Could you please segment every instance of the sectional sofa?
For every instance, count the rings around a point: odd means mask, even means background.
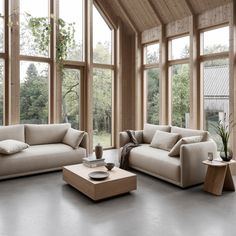
[[[0,154],[0,179],[4,179],[14,177],[39,173],[61,169],[65,165],[77,164],[82,162],[82,158],[86,156],[88,143],[86,132],[76,130],[71,128],[69,124],[59,124],[37,125],[29,124],[23,125],[0,126],[0,147],[3,142],[7,142],[8,148],[12,149],[17,148],[18,143],[29,147],[15,153],[7,153],[8,149],[4,154]]]
[[[188,129],[165,125],[160,125],[144,124],[144,130],[139,130],[135,131],[135,136],[141,146],[132,149],[129,158],[129,163],[130,167],[151,175],[179,186],[183,188],[198,184],[203,183],[205,178],[206,168],[202,163],[202,161],[207,159],[208,155],[208,152],[212,152],[215,158],[217,155],[217,147],[215,142],[208,137],[208,131]],[[120,132],[120,144],[121,148],[127,143],[129,142],[129,138],[126,132]]]

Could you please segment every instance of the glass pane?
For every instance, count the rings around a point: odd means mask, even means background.
[[[159,63],[159,43],[154,44],[148,45],[144,47],[144,64],[152,64]]]
[[[48,85],[49,65],[46,63],[21,61],[20,64],[20,117],[21,123],[33,123],[35,124],[48,123]]]
[[[94,148],[99,142],[103,147],[112,147],[112,133],[111,135],[112,129],[112,79],[113,75],[112,70],[106,69],[94,69],[93,72],[93,144]]]
[[[171,66],[172,89],[172,125],[182,127],[189,127],[189,123],[190,101],[190,84],[189,65],[187,64],[182,64],[178,65],[175,65]]]
[[[5,17],[4,10],[4,0],[0,0],[0,52],[4,52],[5,51],[4,48],[4,30],[5,32],[4,21]]]
[[[147,119],[147,123],[155,124],[159,124],[159,112],[160,106],[159,108],[160,102],[159,104],[160,99],[159,86],[159,69],[157,68],[153,68],[155,69],[149,69],[145,71],[146,87],[147,101],[146,99]]]
[[[73,27],[75,31],[74,32],[74,36],[75,44],[73,47],[69,48],[67,58],[68,60],[83,61],[83,0],[60,0],[59,4],[59,16],[68,24],[74,23]]]
[[[211,30],[201,33],[202,44],[201,47],[201,56],[202,54],[206,54],[217,53],[227,51],[229,50],[229,27],[227,26],[225,27],[220,28],[212,30]]]
[[[216,125],[219,120],[223,120],[225,116],[228,121],[229,113],[229,62],[227,58],[222,60],[216,60],[204,62],[202,65],[203,72],[204,90],[204,128],[210,132],[213,138],[217,143],[218,148],[221,149],[221,141],[215,130],[214,125]]]
[[[189,48],[190,40],[189,36],[184,36],[186,37],[183,37],[175,39],[171,39],[169,42],[169,60],[181,59],[189,57]]]
[[[112,32],[111,30],[103,18],[98,11],[94,5],[93,7],[93,61],[94,63],[107,64],[112,64]]]
[[[71,123],[72,128],[79,129],[80,127],[80,77],[81,79],[80,70],[72,69],[64,69],[62,84],[62,122],[65,123]]]
[[[4,95],[3,97],[4,91],[4,62],[1,58],[0,60],[0,125],[3,125],[3,119],[4,103]]]
[[[48,0],[33,1],[31,0],[20,0],[20,55],[39,56],[48,57],[49,55],[49,47],[47,47],[47,49],[42,51],[38,42],[37,41],[38,37],[35,37],[32,32],[32,30],[29,26],[29,23],[30,19],[35,18],[39,19],[39,17],[41,17],[40,24],[40,33],[45,27],[43,24],[46,24],[46,29],[49,22],[49,5]],[[38,32],[38,28],[36,28],[37,30],[36,31]],[[42,21],[46,21],[42,23],[41,24]]]

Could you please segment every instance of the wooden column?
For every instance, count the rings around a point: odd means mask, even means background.
[[[169,95],[168,86],[168,67],[167,63],[168,57],[167,59],[168,54],[167,47],[168,49],[167,42],[166,33],[165,29],[166,29],[164,25],[162,25],[161,28],[160,47],[160,72],[161,70],[160,79],[160,93],[161,91],[160,98],[160,124],[168,124],[169,118],[169,112],[168,99]]]
[[[10,11],[11,17],[11,21],[13,22],[13,26],[11,27],[10,28],[11,45],[10,46],[11,59],[10,60],[11,69],[9,75],[10,80],[9,81],[10,86],[9,91],[9,107],[10,112],[9,117],[9,124],[15,124],[19,123],[20,107],[20,79],[19,58],[19,13],[18,15],[19,7],[19,1],[17,0],[11,0],[11,7]]]
[[[196,16],[192,15],[190,18],[190,127],[193,128],[200,128],[200,122],[202,115],[202,110],[200,104],[201,93],[200,82],[200,66],[198,58],[199,40],[197,28],[197,21]]]

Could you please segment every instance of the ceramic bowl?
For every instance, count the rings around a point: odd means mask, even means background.
[[[112,170],[115,165],[114,163],[106,163],[105,167],[109,170],[108,171]]]

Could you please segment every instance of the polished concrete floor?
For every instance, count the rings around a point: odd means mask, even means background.
[[[224,192],[222,196],[218,197],[208,194],[202,191],[202,185],[185,190],[179,188],[150,176],[137,172],[138,184],[138,189],[134,192],[95,203],[91,200],[62,181],[62,172],[49,173],[3,181],[0,182],[0,236],[110,236],[190,236],[231,236],[236,235],[236,193],[232,192]]]

